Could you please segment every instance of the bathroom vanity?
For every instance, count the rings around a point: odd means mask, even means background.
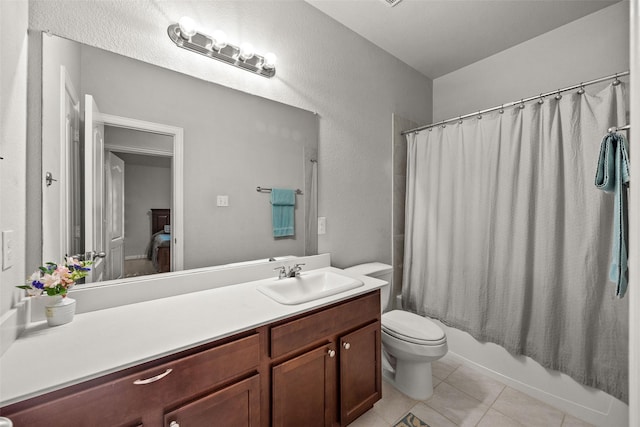
[[[80,344],[84,333],[103,320],[101,311],[82,314],[66,327],[37,330],[16,342],[2,357],[3,374],[8,363],[31,349],[40,348],[40,358],[46,358],[46,348],[53,334],[74,347],[62,347],[76,362],[77,369],[54,380],[55,374],[49,374],[48,384],[30,386],[31,390],[13,390],[13,401],[6,401],[6,388],[3,384],[1,416],[11,418],[16,427],[27,426],[85,425],[136,426],[142,425],[171,427],[209,425],[211,419],[220,420],[220,425],[241,426],[330,426],[347,425],[370,408],[381,398],[380,333],[380,287],[384,282],[367,278],[363,287],[296,306],[279,304],[257,291],[257,281],[116,308],[122,316],[112,320],[112,326],[94,330],[97,350],[92,343]],[[92,373],[83,372],[93,354],[97,356]],[[112,342],[119,334],[102,332],[121,327],[122,343]],[[148,343],[164,340],[170,344],[148,349]],[[124,328],[130,318],[138,318],[139,324],[130,325],[130,331]],[[22,380],[39,382],[37,371]],[[73,369],[74,363],[62,362],[61,369]],[[105,371],[98,366],[107,362],[114,367]],[[179,329],[185,337],[177,339],[173,336]],[[202,339],[196,339],[191,328],[195,328]],[[18,378],[15,373],[8,378],[9,383]],[[143,330],[153,337],[137,335]],[[80,333],[75,337],[69,336],[74,329]],[[96,355],[111,348],[110,354]],[[29,372],[28,367],[22,367],[23,375]],[[145,352],[156,356],[139,357]]]

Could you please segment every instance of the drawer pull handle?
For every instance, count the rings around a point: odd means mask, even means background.
[[[329,349],[328,352],[328,354],[330,358],[334,358],[336,353],[335,350]]]
[[[345,350],[349,350],[350,348],[350,343],[346,342],[343,342],[343,347]]]
[[[141,379],[134,381],[135,386],[136,385],[143,385],[152,383],[157,381],[165,377],[172,372],[172,369],[168,369],[163,373],[158,375],[147,379]]]
[[[180,424],[179,423],[175,421],[171,421],[170,425],[168,426],[171,427],[180,427]]]

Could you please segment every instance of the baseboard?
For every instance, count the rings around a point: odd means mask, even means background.
[[[125,256],[125,261],[129,260],[146,259],[149,257],[146,255],[128,255],[130,256]]]

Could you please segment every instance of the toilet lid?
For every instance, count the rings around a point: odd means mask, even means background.
[[[382,315],[382,329],[387,333],[399,339],[414,343],[428,345],[435,345],[439,344],[446,339],[444,332],[440,327],[429,319],[407,311],[399,310],[393,310]]]

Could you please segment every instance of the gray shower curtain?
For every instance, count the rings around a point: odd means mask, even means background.
[[[595,94],[566,93],[560,100],[548,99],[542,104],[532,103],[463,122],[407,135],[408,151],[403,301],[408,309],[468,332],[479,340],[500,344],[511,353],[529,356],[544,366],[567,374],[584,384],[599,388],[627,402],[628,352],[628,300],[615,298],[615,285],[607,280],[613,222],[613,196],[595,188],[594,179],[600,142],[608,127],[626,122],[625,88],[621,85],[609,86]]]

